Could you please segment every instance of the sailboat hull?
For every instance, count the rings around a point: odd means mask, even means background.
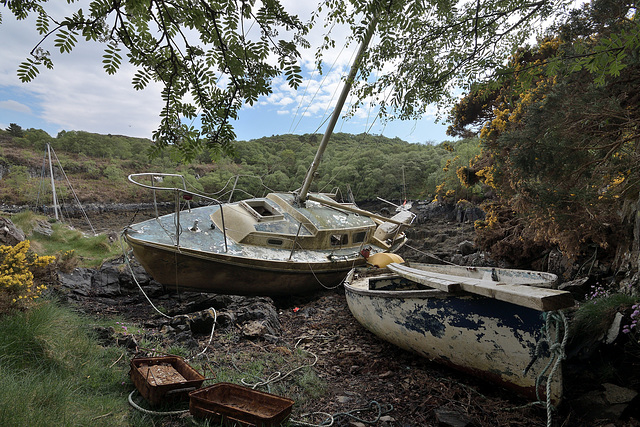
[[[303,294],[339,285],[352,267],[365,264],[364,258],[356,260],[319,263],[279,262],[230,256],[222,254],[198,252],[181,249],[176,251],[176,247],[147,244],[128,237],[127,242],[132,249],[135,257],[150,275],[168,289],[185,290],[213,293],[241,295],[286,295]]]

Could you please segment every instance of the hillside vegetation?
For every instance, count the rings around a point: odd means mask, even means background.
[[[13,136],[7,131],[0,131],[0,173],[3,184],[0,188],[0,203],[32,206],[52,203],[48,167],[44,168],[46,144],[50,144],[54,152],[54,172],[60,197],[69,199],[72,195],[66,187],[65,174],[81,203],[150,202],[150,195],[141,193],[140,189],[127,181],[128,174],[139,172],[181,173],[193,190],[227,200],[228,196],[223,193],[234,185],[236,176],[241,176],[236,186],[249,194],[260,196],[270,190],[290,191],[300,187],[321,139],[321,135],[285,135],[235,142],[233,156],[212,159],[210,153],[202,152],[192,164],[181,164],[167,152],[151,159],[152,141],[122,136],[102,135],[79,131],[60,132],[54,139],[41,129],[20,130],[20,136]],[[455,182],[455,171],[445,167],[453,154],[467,161],[481,150],[476,139],[437,145],[410,144],[402,140],[370,135],[354,135],[339,133],[334,135],[321,164],[311,191],[336,191],[345,198],[350,190],[356,201],[372,200],[378,196],[398,202],[404,198],[417,199],[430,199],[434,197],[438,185],[447,180]],[[246,193],[237,192],[238,197],[247,197]],[[473,191],[465,189],[465,193],[471,195]]]

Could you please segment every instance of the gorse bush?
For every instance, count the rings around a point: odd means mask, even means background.
[[[37,299],[46,288],[45,284],[38,283],[34,274],[40,271],[55,260],[56,256],[41,256],[29,251],[30,247],[30,240],[25,240],[14,246],[0,246],[0,313],[1,313],[11,308],[26,309]]]

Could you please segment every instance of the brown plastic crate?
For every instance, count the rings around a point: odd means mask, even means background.
[[[163,356],[157,357],[135,358],[131,360],[129,376],[139,392],[150,404],[155,405],[187,399],[189,393],[201,387],[205,378],[178,356]]]
[[[288,418],[291,412],[294,401],[287,398],[259,391],[246,387],[229,383],[217,383],[217,384],[194,391],[190,393],[190,413],[195,417],[208,419],[216,423],[222,423],[227,426],[241,425],[247,427],[276,427]]]

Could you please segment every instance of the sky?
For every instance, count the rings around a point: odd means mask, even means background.
[[[17,21],[9,11],[3,7],[0,28],[0,128],[5,129],[14,122],[24,129],[33,128],[42,129],[54,137],[62,130],[71,130],[149,138],[158,125],[161,108],[160,85],[152,85],[141,91],[136,91],[130,84],[135,68],[124,62],[117,74],[109,75],[102,69],[102,56],[105,45],[95,43],[85,43],[81,37],[71,54],[60,54],[53,46],[53,40],[46,40],[44,47],[52,52],[53,71],[42,67],[38,76],[29,83],[22,83],[17,76],[17,69],[40,40],[33,20]],[[305,79],[296,92],[290,89],[281,77],[273,81],[273,94],[260,98],[256,105],[243,108],[237,121],[233,123],[238,141],[289,133],[298,134],[324,132],[325,118],[330,114],[342,82],[342,75],[347,75],[355,44],[346,51],[341,50],[348,35],[347,28],[333,30],[337,50],[326,55],[325,62],[334,67],[320,76],[313,71],[315,50],[320,44],[324,28],[319,27],[307,37],[313,47],[302,52],[301,65]],[[376,115],[375,106],[366,106],[357,111],[355,116],[345,121],[339,121],[334,131],[356,134],[367,133],[400,139],[413,143],[437,143],[452,139],[446,135],[446,124],[435,122],[436,109],[419,120],[384,123],[374,119]],[[305,21],[311,16],[315,2],[292,0],[283,0],[285,7]],[[55,7],[64,7],[66,2],[47,4],[48,11],[55,16]],[[61,10],[56,16],[63,16]]]

